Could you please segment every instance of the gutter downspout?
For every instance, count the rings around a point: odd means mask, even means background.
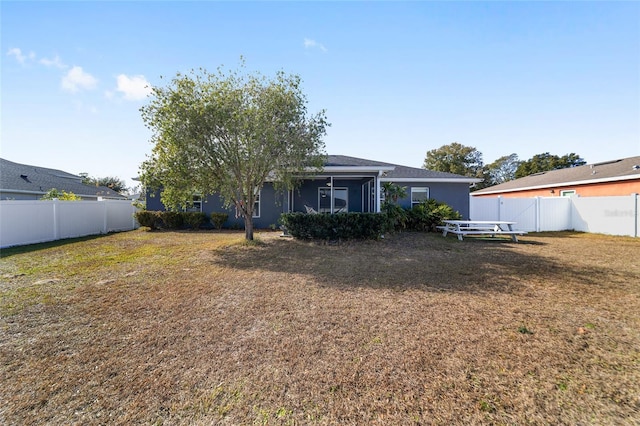
[[[640,218],[640,214],[638,210],[639,206],[638,201],[638,194],[634,192],[635,204],[635,220],[634,233],[634,237],[639,237],[639,228],[638,230]]]
[[[380,177],[381,179],[383,173],[381,169],[380,171],[379,169],[377,178],[375,179],[376,183],[375,190],[375,209],[376,213],[380,213],[381,212],[380,199]]]
[[[334,198],[334,185],[333,176],[330,176],[330,210],[331,214],[334,214],[335,207]]]

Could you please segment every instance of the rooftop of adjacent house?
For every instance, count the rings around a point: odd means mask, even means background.
[[[86,197],[126,198],[107,187],[86,185],[82,183],[82,177],[64,171],[36,166],[17,163],[0,158],[0,191],[5,192],[37,194],[44,194],[54,188],[60,191],[70,192],[76,195]]]
[[[590,164],[568,168],[536,173],[531,175],[479,190],[471,194],[487,194],[532,189],[545,188],[557,186],[573,185],[609,182],[627,180],[640,179],[640,156],[636,156],[615,160]]]
[[[429,170],[388,163],[353,157],[340,155],[328,155],[327,160],[324,165],[325,170],[333,168],[366,168],[379,169],[384,172],[383,180],[397,181],[408,180],[452,180],[471,183],[481,181],[477,179],[455,174]]]

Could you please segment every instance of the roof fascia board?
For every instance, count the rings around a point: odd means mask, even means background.
[[[482,182],[482,179],[474,178],[393,178],[385,177],[380,179],[381,182],[412,182],[435,183],[477,183]]]
[[[553,188],[591,184],[604,183],[628,180],[640,179],[640,175],[629,175],[613,178],[604,178],[587,180],[577,181],[561,182],[544,185],[538,185],[526,187],[522,187],[511,189],[487,191],[477,194],[479,195],[512,192],[517,192],[531,190]]]
[[[4,189],[0,188],[0,193],[13,193],[34,195],[43,195],[47,193],[44,191],[30,191],[26,190],[8,189]]]
[[[392,171],[396,168],[393,166],[325,166],[322,168],[322,172],[367,172]]]

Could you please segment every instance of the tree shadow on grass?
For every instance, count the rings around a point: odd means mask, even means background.
[[[229,247],[223,250],[216,251],[212,261],[217,264],[244,270],[260,270],[312,277],[321,285],[347,289],[352,288],[380,288],[397,290],[422,289],[431,291],[470,292],[476,293],[491,292],[511,293],[520,291],[528,281],[564,283],[574,281],[583,284],[601,284],[611,271],[601,268],[591,267],[586,262],[578,264],[569,259],[565,259],[551,247],[544,253],[546,243],[524,240],[518,244],[506,239],[467,239],[460,241],[454,238],[444,238],[437,234],[407,233],[393,234],[382,241],[362,241],[348,242],[335,245],[287,239],[272,239],[266,244],[254,247]]]
[[[98,239],[110,235],[110,233],[105,234],[98,234],[74,238],[70,238],[47,242],[16,246],[0,249],[0,258],[5,258],[16,255],[21,254],[37,252],[37,251],[51,248],[55,248],[71,244]]]

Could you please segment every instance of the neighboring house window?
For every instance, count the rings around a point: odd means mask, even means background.
[[[572,196],[576,194],[576,191],[574,190],[563,190],[561,191],[560,192],[560,196],[563,197],[568,197]]]
[[[420,204],[420,203],[429,199],[429,188],[427,187],[412,187],[411,190],[411,204],[412,208],[415,205]]]
[[[251,217],[258,218],[260,217],[260,191],[258,191],[256,195],[256,198],[254,204],[253,216]]]
[[[200,195],[193,195],[193,198],[190,204],[187,208],[186,211],[191,212],[201,212],[202,210],[202,196]]]
[[[333,188],[333,212],[331,210],[331,188],[319,188],[319,202],[318,204],[320,213],[336,213],[348,212],[348,188],[339,188]]]

